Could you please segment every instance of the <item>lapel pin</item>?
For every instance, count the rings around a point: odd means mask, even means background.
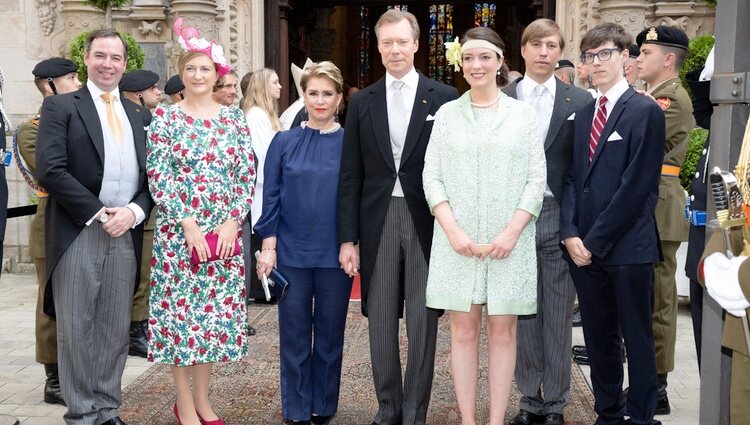
[[[566,98],[566,100],[565,98],[566,102],[570,102],[570,98]]]
[[[423,99],[422,102],[423,104],[427,104],[427,100],[425,99]]]
[[[137,107],[136,112],[140,112],[140,108],[139,110]]]

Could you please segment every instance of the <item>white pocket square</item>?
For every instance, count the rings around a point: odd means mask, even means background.
[[[607,140],[608,141],[617,141],[622,140],[622,138],[617,131],[616,131],[612,133]]]
[[[567,119],[568,120],[574,120],[576,113],[575,115],[575,111],[574,113],[570,115]]]
[[[427,115],[429,116],[427,116],[425,121],[434,121],[434,119],[435,119],[433,115],[429,114]]]

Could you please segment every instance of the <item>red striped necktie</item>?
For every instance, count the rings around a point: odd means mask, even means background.
[[[592,160],[607,119],[607,113],[606,106],[607,98],[603,96],[599,98],[599,103],[590,133],[589,146],[589,160]]]

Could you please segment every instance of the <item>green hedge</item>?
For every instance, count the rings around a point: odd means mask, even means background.
[[[680,173],[680,180],[684,189],[689,192],[691,189],[692,180],[694,176],[698,162],[699,161],[707,138],[708,132],[707,130],[700,128],[694,128],[690,133],[690,138],[688,150]]]
[[[78,67],[78,75],[81,82],[85,84],[87,80],[87,68],[84,62],[84,54],[85,40],[91,32],[86,32],[81,34],[72,40],[69,45],[69,50],[70,58]],[[120,33],[128,47],[128,57],[127,66],[125,72],[141,69],[145,62],[145,55],[142,49],[131,35],[127,33]]]

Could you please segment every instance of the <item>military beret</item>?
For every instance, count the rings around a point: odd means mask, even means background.
[[[639,47],[646,43],[663,45],[668,46],[675,47],[687,50],[688,49],[689,39],[685,32],[674,27],[666,26],[660,26],[656,27],[651,27],[644,30],[637,36],[636,41]]]
[[[119,84],[119,90],[127,92],[139,92],[148,89],[153,86],[158,82],[159,78],[158,74],[147,70],[136,70],[124,74]]]
[[[54,78],[65,75],[70,73],[77,72],[77,67],[75,63],[68,59],[57,57],[47,59],[40,62],[36,65],[32,71],[32,74],[37,78]]]
[[[556,63],[555,70],[556,70],[564,68],[575,68],[574,64],[569,60],[565,59],[561,59]]]
[[[179,75],[174,75],[168,80],[165,86],[164,91],[167,95],[175,94],[185,89],[185,87]]]
[[[629,56],[631,58],[637,58],[640,54],[640,49],[638,45],[634,44],[628,48]]]

